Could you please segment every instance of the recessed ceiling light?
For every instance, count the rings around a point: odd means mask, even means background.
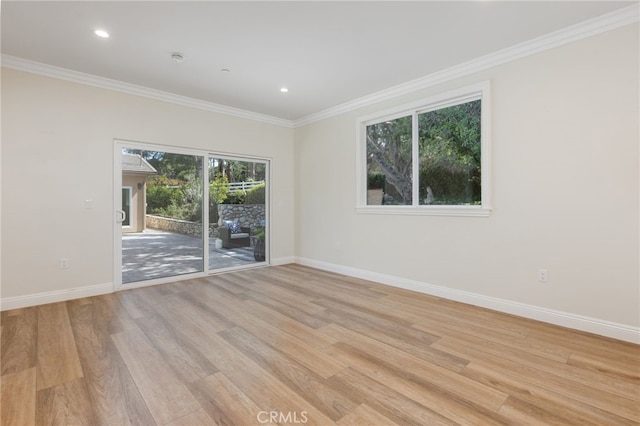
[[[180,63],[184,60],[183,54],[175,52],[177,53],[171,53],[171,57],[175,62]]]
[[[284,87],[283,87],[279,90],[283,93],[287,93],[289,90],[288,88]]]
[[[220,72],[224,73],[228,73],[231,71],[228,69],[224,68],[220,70],[222,71]]]
[[[95,30],[94,33],[96,35],[99,37],[103,38],[107,38],[109,37],[109,33],[107,31],[98,29],[99,30]]]

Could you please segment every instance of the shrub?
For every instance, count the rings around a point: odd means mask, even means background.
[[[241,191],[236,191],[238,192],[231,193],[228,195],[224,203],[227,204],[245,204],[245,192]]]
[[[266,187],[265,182],[261,184],[256,186],[246,191],[245,198],[244,200],[246,204],[265,204]]]
[[[147,185],[147,209],[150,214],[158,213],[162,210],[168,209],[172,206],[181,206],[184,202],[184,193],[180,188],[155,185]]]
[[[369,189],[380,189],[385,187],[385,175],[380,173],[369,173],[367,177],[368,190]]]

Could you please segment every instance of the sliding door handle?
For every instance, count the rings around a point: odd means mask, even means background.
[[[120,210],[116,210],[116,223],[123,223],[126,219],[126,214],[124,211]]]

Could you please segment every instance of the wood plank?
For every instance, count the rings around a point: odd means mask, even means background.
[[[122,331],[131,329],[135,324],[123,307],[119,306],[119,301],[110,295],[94,299],[93,303],[84,305],[72,301],[68,302],[70,319],[83,369],[86,386],[96,418],[97,424],[112,425],[151,425],[155,423],[147,406],[119,354],[111,337],[111,331],[116,330]]]
[[[433,347],[432,343],[438,340],[434,336],[426,333],[417,341],[407,336],[407,331],[403,334],[395,332],[399,325],[394,326],[386,322],[374,322],[370,323],[364,319],[352,315],[348,312],[342,310],[338,311],[331,310],[317,315],[322,315],[325,319],[330,320],[334,323],[357,334],[385,343],[424,360],[456,372],[462,371],[469,360],[448,353],[439,349]]]
[[[460,356],[467,356],[479,363],[488,365],[495,369],[507,369],[511,375],[515,376],[528,383],[544,387],[552,387],[556,392],[597,408],[608,410],[615,414],[633,421],[640,422],[639,401],[614,395],[608,392],[600,390],[594,387],[578,383],[566,377],[553,374],[543,371],[539,368],[522,364],[518,361],[514,361],[475,349],[470,350],[466,343],[449,338],[437,342],[436,346]]]
[[[325,328],[325,332],[341,342],[331,347],[343,349],[339,352],[351,358],[359,356],[363,359],[375,359],[374,363],[383,366],[387,366],[398,375],[419,383],[424,379],[428,381],[442,392],[450,392],[462,400],[467,400],[492,411],[496,411],[509,396],[503,392],[497,391],[484,385],[468,379],[463,376],[400,350],[394,347],[343,328],[337,325],[332,325]],[[349,365],[357,367],[357,362],[348,362]]]
[[[171,422],[165,426],[215,426],[219,423],[214,422],[204,409],[199,409],[185,416]]]
[[[27,368],[14,373],[3,375],[0,379],[0,423],[3,425],[17,425],[26,426],[35,424],[36,408],[36,368]]]
[[[347,395],[342,394],[327,386],[322,378],[306,367],[297,359],[278,351],[278,347],[272,347],[255,336],[240,328],[235,328],[218,334],[244,354],[250,358],[266,371],[293,390],[300,396],[311,403],[334,421],[339,419],[352,410],[356,408],[357,404],[350,400]]]
[[[606,391],[613,394],[632,399],[638,396],[638,382],[632,379],[621,377],[611,377],[598,372],[569,365],[564,362],[557,362],[541,358],[535,354],[503,344],[477,336],[454,332],[449,334],[453,336],[437,344],[445,347],[452,337],[456,342],[456,347],[460,347],[460,343],[465,345],[469,360],[481,352],[490,354],[516,362],[522,365],[533,367],[545,372]]]
[[[85,381],[81,378],[41,390],[37,391],[37,408],[36,423],[39,425],[93,425],[97,424],[97,420],[94,414]]]
[[[465,397],[460,396],[460,387],[456,386],[456,391],[452,392],[440,383],[434,383],[431,377],[420,372],[415,373],[395,366],[355,348],[343,343],[338,343],[326,351],[331,355],[351,365],[352,369],[380,383],[409,399],[448,419],[457,424],[475,425],[480,424],[507,424],[506,420],[497,414],[497,408],[506,400],[507,396],[503,394],[498,405],[483,395],[470,392]],[[466,382],[472,384],[476,389],[481,386],[495,395],[496,391],[470,380]]]
[[[563,426],[568,424],[567,419],[558,416],[548,411],[543,407],[530,404],[516,398],[510,397],[500,409],[500,414],[506,417],[515,424],[524,425],[536,425],[538,424]]]
[[[190,388],[192,392],[199,401],[204,410],[210,418],[215,420],[215,424],[228,426],[256,424],[258,415],[263,410],[258,406],[245,394],[238,388],[222,373],[217,373],[213,375],[191,384]],[[271,422],[265,422],[265,424],[271,424]]]
[[[270,341],[276,342],[282,350],[299,360],[315,372],[323,377],[328,377],[346,366],[321,355],[318,351],[318,346],[323,347],[327,345],[321,343],[328,339],[316,333],[313,329],[306,333],[302,334],[298,337],[285,328],[281,329],[265,322],[261,317],[243,306],[251,301],[236,301],[218,292],[214,286],[202,288],[193,291],[194,295],[202,299],[208,300],[214,310],[253,334],[262,336]],[[305,326],[299,324],[295,324],[295,330]],[[282,320],[287,322],[291,320],[287,318]],[[287,325],[280,325],[281,328]],[[262,307],[259,309],[267,309]]]
[[[420,426],[427,425],[456,425],[456,423],[450,420],[387,386],[356,371],[349,367],[327,380],[331,386],[343,393],[350,395],[352,399],[356,400],[371,407],[384,416],[399,424]]]
[[[317,270],[313,270],[313,274],[300,274],[288,265],[274,268],[269,272],[271,276],[278,280],[280,286],[289,290],[317,299],[332,297],[339,293],[344,300],[357,300],[361,299],[376,300],[386,296],[388,293],[377,290],[374,290],[365,285],[358,284],[355,282],[365,282],[361,280],[350,281],[348,277]]]
[[[534,341],[528,337],[515,336],[501,332],[494,329],[490,329],[491,322],[479,326],[477,321],[457,321],[447,317],[443,317],[433,312],[424,315],[424,316],[413,325],[414,328],[439,335],[443,336],[454,337],[461,340],[477,338],[481,339],[488,344],[495,344],[521,351],[548,359],[552,361],[562,362],[566,362],[572,352],[557,345]]]
[[[356,409],[352,411],[337,422],[337,425],[342,426],[369,426],[373,425],[380,426],[394,426],[398,424],[372,409],[365,404],[361,404]]]
[[[93,322],[94,326],[99,327],[105,333],[111,334],[138,328],[135,322],[121,303],[116,294],[113,293],[91,298],[93,305],[90,310],[95,321]],[[67,302],[68,310],[72,306],[76,306],[76,301]]]
[[[310,403],[302,398],[294,391],[278,380],[225,340],[216,334],[212,334],[197,342],[193,342],[214,364],[239,389],[264,411],[291,412],[300,413],[305,410],[309,416],[307,424],[312,425],[332,425],[333,421]]]
[[[37,364],[37,389],[41,390],[83,377],[82,367],[80,363],[75,340],[71,327],[65,302],[38,306]]]
[[[115,293],[120,302],[128,312],[132,318],[136,319],[153,312],[152,304],[147,300],[147,295],[151,296],[151,292],[147,290],[153,287],[145,287],[143,288],[126,290]]]
[[[140,328],[146,335],[155,348],[163,357],[165,362],[172,368],[178,379],[185,383],[189,383],[214,374],[217,370],[186,338],[175,332],[171,326],[157,315],[149,315],[136,320]]]
[[[240,274],[232,275],[226,274],[216,275],[208,277],[207,282],[208,282],[223,290],[227,292],[231,295],[243,299],[245,298],[245,290],[244,286],[239,285],[238,283],[247,282],[246,275]]]
[[[603,410],[572,398],[542,384],[534,384],[506,369],[498,369],[479,362],[472,362],[465,368],[464,375],[476,381],[506,393],[517,399],[566,419],[566,424],[589,425],[595,426],[606,425],[636,425],[637,423],[619,416],[614,413]],[[508,417],[511,413],[501,412]]]
[[[419,309],[421,318],[415,323],[423,325],[422,330],[429,331],[429,325],[446,324],[452,328],[459,330],[466,330],[470,333],[481,334],[485,334],[489,338],[504,340],[507,339],[516,339],[521,340],[527,337],[531,333],[530,329],[508,323],[493,322],[490,316],[483,311],[480,316],[473,308],[469,313],[465,310],[461,310],[457,314],[455,309],[429,309],[429,304]],[[396,305],[392,302],[391,305],[401,310],[410,310],[407,306],[413,306],[407,303]]]
[[[143,397],[155,421],[160,424],[168,423],[197,410],[200,406],[184,384],[179,379],[142,332],[138,330],[130,330],[125,332],[113,334],[112,338],[121,356]]]
[[[178,322],[188,324],[188,327],[195,327],[207,333],[215,333],[235,326],[236,324],[216,312],[203,300],[197,298],[191,297],[189,293],[185,293],[168,297],[165,303],[159,304],[153,306],[153,311],[170,323]]]
[[[235,285],[244,290],[248,297],[252,294],[257,295],[251,299],[256,300],[258,294],[265,300],[273,300],[295,308],[307,314],[312,314],[325,309],[312,303],[313,298],[306,295],[299,294],[288,291],[283,291],[282,287],[275,282],[269,281],[269,275],[261,271],[266,268],[261,268],[252,271],[248,271],[243,276],[249,276],[251,280],[247,281],[237,279],[234,281]]]
[[[2,312],[2,329],[0,345],[0,375],[16,373],[36,366],[37,354],[37,340],[38,312],[37,308],[22,309]]]
[[[272,326],[285,331],[289,334],[296,337],[301,336],[305,336],[301,340],[317,349],[322,349],[336,342],[333,339],[318,331],[306,324],[298,321],[284,314],[273,307],[250,300],[247,300],[243,303],[246,304],[251,315]],[[318,320],[319,322],[313,325],[327,325],[326,321]]]
[[[635,362],[630,363],[626,362],[622,362],[619,360],[603,359],[594,354],[589,355],[577,353],[572,353],[568,361],[569,365],[583,369],[592,371],[598,374],[603,374],[610,377],[632,381],[639,385],[636,388],[637,393],[640,393],[640,359]]]
[[[577,352],[585,354],[596,354],[601,357],[621,362],[636,363],[640,360],[640,346],[627,342],[617,340],[580,331],[542,323],[534,322],[530,326],[532,330],[529,337],[533,340],[550,343],[555,343],[562,342],[562,345],[568,348],[572,353]],[[519,322],[524,319],[515,317],[512,321]]]
[[[290,318],[294,321],[308,327],[315,329],[328,325],[327,322],[298,308],[298,306],[293,306],[283,302],[278,298],[269,298],[260,293],[251,291],[247,291],[246,294],[248,299],[254,302],[262,305]],[[325,309],[316,305],[312,313],[316,313]]]

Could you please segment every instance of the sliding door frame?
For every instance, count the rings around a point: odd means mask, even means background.
[[[271,194],[271,159],[266,157],[250,156],[234,153],[219,152],[140,142],[118,139],[114,139],[113,160],[114,177],[113,200],[112,210],[113,214],[113,276],[114,290],[130,289],[204,277],[233,270],[239,270],[260,267],[270,266],[271,224],[270,204]],[[122,148],[130,148],[151,151],[160,151],[170,153],[202,157],[203,163],[202,181],[203,185],[202,204],[203,271],[124,284],[122,282],[122,224],[118,221],[119,215],[118,211],[122,209]],[[265,196],[265,220],[266,228],[265,261],[253,263],[247,265],[210,270],[209,259],[209,176],[208,161],[212,157],[235,161],[254,161],[264,163],[266,168],[265,174],[267,182]]]

